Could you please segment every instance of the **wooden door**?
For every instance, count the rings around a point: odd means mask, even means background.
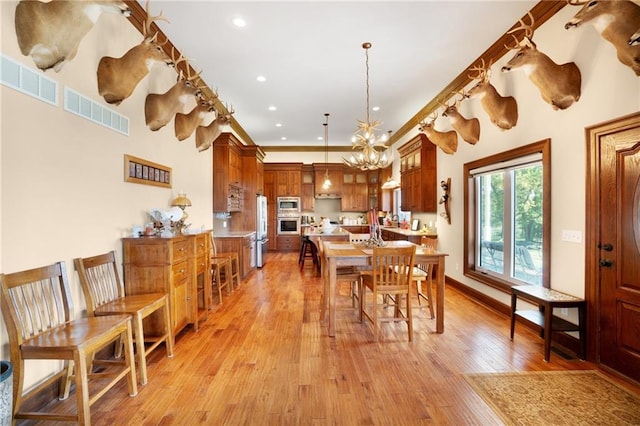
[[[640,380],[640,293],[640,113],[589,128],[589,181],[590,185],[587,203],[587,229],[591,230],[587,240],[588,259],[587,266],[589,306],[595,308],[590,317],[589,324],[593,332],[588,333],[596,339],[589,347],[595,349],[595,358],[603,367],[612,369],[636,380]]]

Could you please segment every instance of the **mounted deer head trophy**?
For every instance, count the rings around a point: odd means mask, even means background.
[[[179,112],[181,112],[187,101],[191,96],[200,97],[202,92],[194,80],[199,79],[200,73],[192,76],[190,72],[190,66],[186,60],[182,55],[176,60],[174,58],[174,52],[172,49],[172,59],[174,59],[174,64],[177,68],[180,62],[186,62],[187,77],[180,70],[176,83],[166,92],[162,94],[148,94],[145,100],[145,121],[147,125],[152,131],[156,131],[163,127]]]
[[[576,64],[572,62],[561,65],[557,64],[545,54],[538,50],[532,39],[534,20],[533,16],[528,12],[532,24],[526,25],[521,18],[520,26],[507,33],[511,33],[521,30],[525,30],[525,36],[522,41],[518,43],[517,38],[512,35],[516,41],[516,46],[507,48],[518,51],[501,70],[505,72],[521,68],[529,78],[538,88],[543,99],[555,109],[566,109],[579,100],[581,92],[581,74]]]
[[[230,124],[233,112],[235,112],[231,105],[231,109],[227,108],[229,114],[217,114],[217,117],[207,126],[198,126],[196,129],[196,148],[201,152],[210,148],[212,144],[220,135],[224,127]]]
[[[161,44],[157,43],[157,31],[153,36],[149,36],[152,22],[158,20],[168,21],[160,12],[159,16],[149,16],[149,1],[147,0],[145,7],[147,18],[143,28],[144,38],[140,44],[130,49],[120,58],[115,58],[106,56],[101,58],[97,71],[98,91],[107,103],[119,105],[122,101],[130,96],[138,84],[148,73],[153,64],[157,62],[163,62],[169,66],[173,65],[172,59],[164,52]]]
[[[565,25],[565,29],[577,27],[584,23],[591,22],[604,39],[613,44],[617,52],[617,57],[619,61],[633,70],[636,75],[640,77],[640,6],[631,1],[587,1],[569,0],[568,3],[572,5],[584,5]]]
[[[454,101],[454,103],[450,105],[441,103],[444,109],[442,116],[444,117],[448,117],[453,128],[465,142],[475,145],[479,141],[480,133],[480,124],[477,118],[466,119],[458,110],[461,101],[466,97],[464,91],[462,91],[460,99]]]
[[[457,133],[452,130],[446,132],[442,132],[435,130],[434,125],[435,121],[437,118],[437,111],[429,117],[429,121],[424,121],[419,123],[420,126],[419,130],[425,133],[430,141],[444,152],[447,154],[452,154],[457,151],[458,141]]]
[[[490,121],[499,128],[503,130],[508,130],[516,125],[518,118],[518,110],[517,103],[514,97],[510,96],[506,97],[500,95],[493,85],[490,83],[491,71],[491,63],[487,66],[482,58],[482,65],[478,67],[473,67],[469,70],[479,73],[475,76],[469,76],[472,80],[479,79],[478,83],[469,90],[464,96],[468,98],[479,97],[483,108],[489,117]]]
[[[26,56],[31,56],[36,66],[42,70],[53,68],[56,72],[60,71],[66,63],[75,57],[80,43],[85,36],[92,28],[99,17],[103,12],[129,16],[132,10],[122,1],[117,0],[93,1],[81,1],[51,0],[50,2],[32,1],[19,1],[15,11],[15,25],[18,44],[22,53]]]
[[[179,113],[181,112],[176,113],[174,120],[174,129],[176,138],[181,142],[191,136],[197,127],[201,125],[206,115],[215,111],[214,105],[214,101],[201,98],[195,107],[187,114]],[[215,99],[218,95],[214,92]]]

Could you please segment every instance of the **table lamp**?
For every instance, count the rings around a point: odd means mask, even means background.
[[[183,211],[182,216],[176,225],[178,232],[182,233],[182,232],[185,227],[185,222],[188,216],[187,212],[185,211],[186,207],[192,205],[191,201],[186,197],[186,193],[179,193],[177,197],[172,201],[172,206],[177,206]]]

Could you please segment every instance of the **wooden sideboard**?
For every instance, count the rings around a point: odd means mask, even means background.
[[[125,289],[127,295],[161,292],[169,295],[171,323],[175,336],[190,323],[197,332],[200,321],[205,320],[211,299],[210,252],[210,239],[208,232],[198,234],[177,236],[170,238],[153,237],[123,238]],[[154,314],[146,320],[145,329],[153,330],[160,329],[157,323],[163,320]]]

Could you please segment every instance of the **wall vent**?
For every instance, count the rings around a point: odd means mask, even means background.
[[[28,67],[0,53],[0,82],[4,85],[12,88],[40,100],[55,106],[58,106],[58,85],[56,81],[44,75],[43,71]]]
[[[64,109],[69,112],[73,113],[124,135],[129,136],[129,119],[126,117],[100,104],[77,92],[65,86],[64,91]]]

